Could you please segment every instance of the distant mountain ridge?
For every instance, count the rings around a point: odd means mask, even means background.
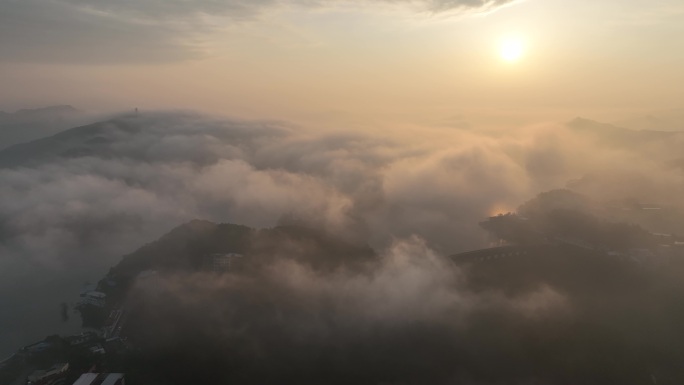
[[[196,219],[176,227],[158,239],[123,257],[117,265],[111,268],[108,277],[117,281],[125,288],[141,273],[148,270],[173,273],[178,272],[191,273],[206,269],[208,260],[211,256],[232,253],[246,256],[242,267],[248,269],[271,263],[276,259],[290,259],[317,271],[333,271],[340,268],[357,269],[377,258],[377,253],[367,244],[347,240],[342,237],[323,230],[301,225],[283,225],[272,228],[256,229],[241,225],[226,223],[217,223]]]
[[[259,145],[259,138],[285,135],[286,130],[278,124],[267,122],[249,122],[238,120],[227,120],[213,121],[193,112],[162,111],[142,114],[133,113],[121,114],[93,123],[74,127],[39,139],[15,145],[0,151],[0,168],[30,167],[49,162],[87,157],[106,159],[130,159],[141,162],[191,163],[197,165],[207,165],[215,163],[222,157],[218,152],[206,151],[199,143],[209,146],[220,143],[236,150],[255,151]],[[184,146],[186,151],[175,151],[176,146]]]
[[[600,144],[609,147],[620,148],[629,150],[652,156],[655,155],[667,155],[672,157],[665,160],[667,166],[675,168],[680,168],[684,170],[684,157],[680,154],[684,154],[684,131],[666,131],[646,129],[636,130],[622,127],[611,124],[599,122],[581,117],[577,117],[566,124],[567,127],[576,132],[593,136]],[[663,148],[668,150],[663,152]]]
[[[603,140],[610,140],[617,144],[632,145],[638,145],[644,141],[665,140],[674,137],[684,137],[684,131],[637,130],[634,130],[617,126],[612,124],[604,123],[580,117],[578,117],[567,123],[567,126],[576,131],[593,133]]]
[[[647,114],[627,118],[614,122],[615,125],[626,128],[638,130],[642,129],[664,131],[675,131],[684,130],[684,109],[673,109],[669,110],[653,111]]]
[[[52,116],[56,114],[70,114],[79,113],[80,111],[70,105],[57,105],[53,106],[49,106],[31,109],[22,109],[18,110],[13,113],[8,112],[0,111],[0,117],[18,119],[30,117],[34,117],[40,115],[48,115]]]
[[[0,167],[18,167],[29,166],[56,158],[75,158],[87,156],[107,157],[112,156],[121,156],[121,149],[110,149],[112,143],[124,141],[142,132],[145,128],[141,120],[150,117],[128,114],[86,125],[68,125],[69,117],[79,115],[79,111],[70,106],[56,106],[30,110],[21,110],[11,114],[0,111]],[[684,142],[684,131],[634,130],[579,117],[565,124],[574,132],[593,136],[600,144],[610,147],[620,147],[641,152],[646,143],[665,143],[672,146],[674,140]],[[39,117],[40,115],[51,124],[50,129],[33,129],[23,124],[24,136],[39,135],[20,144],[1,140],[11,132],[4,126],[6,122]],[[673,166],[684,162],[684,158],[672,158]]]
[[[15,112],[6,112],[0,111],[0,149],[8,147],[18,143],[34,140],[50,135],[80,124],[84,123],[87,118],[83,112],[69,105],[58,105],[33,109],[22,109]]]
[[[24,143],[17,144],[0,151],[0,167],[12,167],[29,166],[55,158],[71,158],[94,155],[108,156],[108,146],[115,138],[136,133],[140,130],[120,119],[113,119],[106,121],[98,122],[65,130],[50,136]]]

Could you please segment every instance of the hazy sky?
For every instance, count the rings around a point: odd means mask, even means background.
[[[565,118],[577,115],[617,119],[643,110],[680,108],[684,95],[684,72],[684,4],[679,0],[603,0],[531,0],[525,1],[487,0],[171,0],[0,0],[0,85],[0,110],[66,103],[94,111],[135,108],[189,108],[240,116],[325,121],[331,124],[357,121],[398,120],[445,125],[486,117],[490,120]],[[502,41],[512,40],[523,51],[519,59],[510,63],[501,57]]]

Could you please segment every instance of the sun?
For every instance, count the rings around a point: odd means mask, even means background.
[[[509,63],[513,63],[519,61],[525,53],[525,47],[523,42],[521,38],[517,37],[506,37],[501,40],[499,48],[499,54],[501,58],[505,61]]]

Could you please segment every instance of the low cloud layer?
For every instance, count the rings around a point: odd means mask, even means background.
[[[73,294],[84,281],[96,279],[124,255],[182,223],[197,218],[261,228],[275,226],[282,217],[292,217],[347,239],[368,243],[380,251],[400,240],[419,236],[434,253],[444,255],[487,246],[489,239],[477,223],[490,215],[510,211],[542,191],[569,186],[601,204],[608,202],[617,207],[636,202],[661,204],[680,209],[684,172],[671,162],[680,155],[681,137],[638,141],[638,145],[608,145],[597,137],[601,129],[584,131],[561,125],[543,125],[496,132],[428,127],[378,128],[375,132],[311,130],[282,122],[221,119],[191,113],[149,112],[78,128],[40,141],[0,151],[0,286],[7,293],[40,291],[38,287],[67,286]],[[668,211],[668,218],[649,230],[670,233],[682,227],[676,211]],[[70,300],[60,294],[55,303]]]
[[[258,267],[232,273],[185,272],[159,273],[139,279],[129,296],[130,314],[126,334],[141,350],[126,371],[146,381],[182,385],[191,381],[250,384],[502,384],[607,384],[679,383],[684,377],[676,359],[682,353],[680,320],[683,314],[680,299],[682,263],[673,263],[668,269],[655,271],[581,252],[549,248],[531,258],[517,257],[469,266],[456,266],[429,248],[421,239],[414,237],[393,242],[376,257],[359,266],[346,263],[352,255],[301,252],[310,260],[271,249],[265,262],[259,263],[263,255],[248,255]],[[341,265],[335,270],[317,268],[310,263],[315,257]],[[289,248],[305,247],[311,240],[294,237],[285,242]]]
[[[430,129],[379,130],[374,134],[355,132],[314,133],[285,123],[214,119],[190,113],[152,113],[121,118],[75,130],[32,144],[12,148],[0,153],[1,204],[0,211],[3,255],[57,267],[94,251],[118,256],[186,221],[197,218],[262,227],[274,226],[283,215],[294,215],[323,228],[382,247],[397,238],[419,235],[439,252],[450,253],[486,246],[486,236],[476,224],[488,215],[510,211],[540,192],[570,184],[598,201],[655,201],[676,206],[682,189],[682,171],[669,165],[679,141],[675,138],[639,146],[639,150],[605,146],[589,134],[566,127],[549,125],[519,129],[515,132],[477,133],[468,130]]]
[[[378,258],[361,269],[322,271],[283,256],[273,255],[270,262],[249,273],[217,275],[208,273],[158,275],[139,280],[131,293],[132,320],[128,330],[144,352],[134,367],[146,368],[141,372],[163,382],[178,384],[194,381],[253,383],[310,383],[343,384],[351,382],[363,384],[396,383],[492,383],[505,378],[512,384],[527,376],[532,357],[510,357],[519,367],[517,371],[501,361],[505,356],[519,353],[529,327],[542,329],[540,336],[549,333],[574,310],[565,295],[544,284],[511,296],[495,290],[476,293],[469,290],[466,277],[447,260],[434,253],[418,237],[392,243]],[[486,363],[497,367],[489,373],[477,367]],[[487,335],[507,338],[488,341]]]
[[[0,0],[0,62],[9,61],[88,63],[169,62],[192,59],[203,55],[203,48],[208,34],[238,21],[253,20],[265,11],[288,6],[320,9],[345,3],[361,9],[378,6],[388,6],[407,7],[417,12],[444,12],[458,10],[490,10],[512,2],[512,0],[404,0],[400,1],[372,0],[339,1],[333,0],[308,1],[302,0],[262,0],[138,1],[62,0],[50,1],[34,0]]]

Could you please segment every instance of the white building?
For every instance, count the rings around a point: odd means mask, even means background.
[[[225,271],[229,271],[237,263],[243,258],[243,254],[231,253],[225,254],[211,254],[211,269],[218,272]]]
[[[106,302],[106,294],[101,292],[95,291],[90,291],[81,294],[81,300],[79,305],[92,305],[98,307],[104,307]]]
[[[81,375],[77,381],[71,385],[125,385],[125,378],[124,374],[120,373],[86,373]]]
[[[69,368],[69,363],[60,363],[53,365],[49,370],[37,370],[30,374],[27,379],[27,385],[42,383],[47,383],[60,378],[63,377]]]

